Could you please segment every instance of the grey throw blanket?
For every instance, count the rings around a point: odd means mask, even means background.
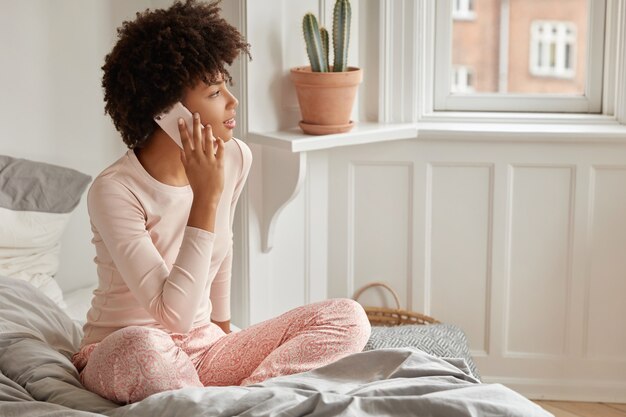
[[[472,376],[464,359],[442,359],[412,348],[399,348],[375,350],[354,354],[326,366],[304,373],[276,378],[251,386],[191,388],[165,392],[151,396],[138,403],[120,407],[84,389],[69,358],[77,348],[81,334],[80,328],[61,310],[33,287],[24,282],[0,278],[0,417],[103,416],[117,417],[144,416],[218,416],[275,417],[312,416],[436,416],[447,417],[476,416],[545,417],[551,415],[517,393],[499,384],[482,384]]]

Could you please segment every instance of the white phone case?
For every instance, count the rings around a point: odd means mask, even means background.
[[[176,102],[171,108],[160,114],[154,117],[155,122],[170,136],[179,147],[183,148],[178,125],[178,119],[181,118],[185,121],[190,137],[192,137],[193,122],[192,113],[180,102]],[[203,126],[201,126],[202,130]]]

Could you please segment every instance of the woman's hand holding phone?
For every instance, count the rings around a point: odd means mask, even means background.
[[[199,116],[196,112],[193,117],[193,137],[190,138],[188,129],[184,120],[179,118],[178,126],[182,143],[181,158],[188,180],[194,194],[193,201],[188,221],[188,225],[213,232],[217,208],[224,186],[224,141],[220,138],[214,138],[211,126],[207,125],[202,129]]]

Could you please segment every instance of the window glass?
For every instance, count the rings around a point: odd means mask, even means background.
[[[450,89],[453,94],[487,93],[540,93],[581,95],[585,94],[588,14],[588,0],[452,0],[452,73]]]

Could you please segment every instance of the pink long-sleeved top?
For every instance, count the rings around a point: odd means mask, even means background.
[[[214,233],[186,225],[194,196],[190,186],[171,186],[159,182],[148,173],[131,150],[97,176],[89,190],[87,201],[96,254],[95,260],[99,280],[84,327],[84,337],[80,346],[98,342],[118,329],[134,325],[155,327],[171,333],[186,333],[192,328],[216,321],[230,320],[230,288],[232,257],[232,229],[235,207],[248,175],[252,160],[251,151],[244,142],[234,138],[225,143],[224,189],[218,206]]]

